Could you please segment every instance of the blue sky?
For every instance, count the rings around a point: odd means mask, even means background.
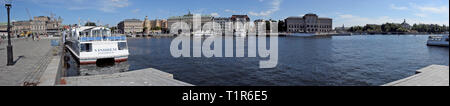
[[[103,24],[115,25],[120,21],[124,19],[133,18],[143,19],[147,15],[152,19],[165,19],[171,16],[177,16],[185,14],[190,10],[192,13],[207,14],[222,17],[228,17],[234,14],[248,14],[253,19],[273,19],[277,20],[292,16],[301,16],[307,13],[315,13],[322,17],[328,17],[333,18],[334,26],[342,26],[342,24],[349,26],[371,24],[379,24],[387,22],[393,22],[400,23],[405,19],[410,23],[423,23],[444,24],[448,25],[449,21],[449,0],[12,0],[12,20],[24,20],[29,19],[26,10],[27,8],[32,16],[48,15],[53,12],[57,16],[61,16],[64,20],[63,24],[76,24],[80,18],[83,21],[99,21]],[[6,8],[0,9],[0,22],[6,22]],[[4,5],[4,0],[0,2]]]

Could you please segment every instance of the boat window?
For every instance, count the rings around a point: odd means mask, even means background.
[[[93,37],[97,36],[97,31],[95,30],[93,30]]]
[[[80,48],[81,52],[92,52],[92,44],[90,43],[86,43],[84,44],[80,44]]]
[[[104,30],[103,31],[103,35],[106,36],[110,36],[110,34],[108,30],[106,29]]]
[[[118,42],[118,49],[121,50],[126,50],[127,48],[127,43],[125,42]]]

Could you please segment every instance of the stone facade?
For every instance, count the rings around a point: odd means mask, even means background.
[[[149,34],[150,32],[151,26],[151,22],[148,18],[148,16],[146,16],[144,21],[143,24],[144,29],[143,30],[144,34]]]
[[[47,36],[48,35],[53,36],[57,36],[62,34],[60,33],[63,29],[62,20],[63,22],[62,18],[54,18],[46,16],[38,16],[33,19],[34,20],[20,21],[12,22],[12,34],[15,35],[20,35],[27,36],[31,34],[34,35],[43,35]]]
[[[286,19],[285,20],[287,28],[287,32],[290,33],[309,33],[324,32],[328,32],[332,31],[332,19],[330,18],[323,18],[319,17],[315,14],[307,14],[302,17],[289,17]]]
[[[0,23],[0,38],[6,38],[7,34],[8,33],[3,31],[7,31],[7,23]]]
[[[213,18],[213,21],[218,24],[220,25],[215,26],[214,30],[215,29],[220,29],[223,34],[225,34],[226,29],[227,25],[225,25],[228,24],[231,22],[231,18],[227,17],[220,17],[216,18]],[[228,25],[229,26],[230,26],[232,25]]]
[[[241,30],[242,31],[246,29],[244,28],[249,28],[250,20],[249,16],[247,15],[232,15],[231,20],[231,22],[234,24],[232,25],[235,33],[237,30]],[[238,23],[244,24],[243,25],[243,29],[242,26],[239,26]]]
[[[31,33],[31,26],[32,28],[31,23],[33,21],[15,21],[17,22],[12,22],[12,27],[13,25],[11,32],[12,32],[12,36],[16,36],[22,34]]]
[[[178,22],[184,22],[190,26],[191,30],[192,33],[193,29],[194,26],[193,25],[194,20],[193,19],[194,15],[189,12],[188,14],[182,16],[178,16],[170,17],[167,21],[168,29],[170,30],[172,26],[173,25]],[[201,26],[197,26],[195,27],[200,27],[207,23],[207,22],[211,22],[213,21],[213,17],[212,16],[204,15],[205,16],[201,16]]]
[[[143,23],[144,28],[143,30],[144,34],[148,34],[156,32],[163,32],[161,31],[166,30],[168,25],[167,20],[158,20],[160,19],[153,20],[149,20],[148,17],[147,15],[144,21],[144,25]]]
[[[138,19],[124,19],[126,20],[122,21],[118,24],[118,28],[121,34],[135,34],[142,33],[144,29],[144,22]]]

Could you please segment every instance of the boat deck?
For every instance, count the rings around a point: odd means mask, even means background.
[[[433,65],[426,67],[415,72],[417,73],[417,74],[410,77],[393,82],[383,85],[384,86],[449,86],[449,66],[436,65]]]

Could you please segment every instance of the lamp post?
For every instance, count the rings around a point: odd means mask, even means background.
[[[9,66],[14,65],[13,60],[13,48],[11,44],[11,37],[10,33],[11,35],[10,27],[11,29],[10,20],[10,12],[11,4],[5,4],[6,9],[7,7],[8,23],[7,28],[8,38],[7,53],[7,66]]]

